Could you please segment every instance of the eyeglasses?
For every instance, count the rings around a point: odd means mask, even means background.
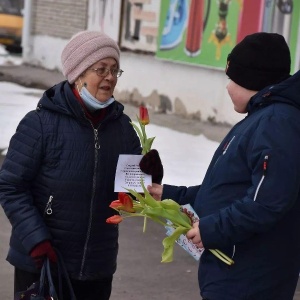
[[[95,69],[91,68],[87,69],[90,70],[95,71],[98,76],[106,77],[110,72],[112,76],[116,78],[119,78],[122,74],[124,71],[120,69],[111,69],[103,67],[102,67]]]

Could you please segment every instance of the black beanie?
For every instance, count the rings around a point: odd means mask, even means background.
[[[283,36],[276,33],[271,33],[259,32],[247,36],[233,48],[227,59],[227,65],[225,71],[229,78],[237,84],[247,89],[251,90],[258,91],[269,85],[276,84],[290,76],[290,69],[291,61],[289,48]]]

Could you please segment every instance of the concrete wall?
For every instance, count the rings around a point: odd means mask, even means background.
[[[186,117],[206,121],[233,124],[242,117],[233,111],[232,103],[227,94],[226,85],[228,80],[223,70],[216,70],[159,60],[152,56],[123,52],[121,59],[121,67],[124,71],[123,75],[118,81],[116,97],[124,101],[125,100],[136,103],[144,102],[159,111],[175,113]]]

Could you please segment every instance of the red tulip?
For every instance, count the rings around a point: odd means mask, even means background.
[[[135,212],[133,208],[133,201],[131,197],[127,194],[123,192],[119,192],[118,195],[119,202],[122,204],[122,210],[124,210],[128,212]],[[116,201],[118,201],[117,199]]]
[[[122,208],[123,206],[123,204],[118,200],[114,200],[116,201],[112,201],[110,205],[109,206],[109,207],[117,210]]]
[[[149,124],[150,120],[149,122],[149,116],[147,108],[143,106],[140,106],[139,113],[140,111],[140,118],[139,116],[140,122],[144,125],[145,125]]]
[[[106,223],[113,224],[118,224],[124,219],[119,215],[115,215],[111,217],[106,219]]]

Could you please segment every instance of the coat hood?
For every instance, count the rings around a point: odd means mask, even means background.
[[[260,91],[252,97],[248,105],[248,112],[251,113],[261,107],[264,107],[277,102],[285,103],[296,107],[300,110],[300,96],[299,98],[300,90],[300,71],[294,74],[294,75],[283,81],[278,84],[269,86]]]
[[[38,104],[38,109],[45,109],[62,114],[71,116],[72,117],[86,121],[86,118],[84,114],[84,110],[74,94],[71,85],[66,81],[64,81],[52,87],[45,91],[43,95]],[[124,107],[120,102],[114,101],[110,106],[109,112],[109,116],[115,118],[119,117],[124,111]]]

